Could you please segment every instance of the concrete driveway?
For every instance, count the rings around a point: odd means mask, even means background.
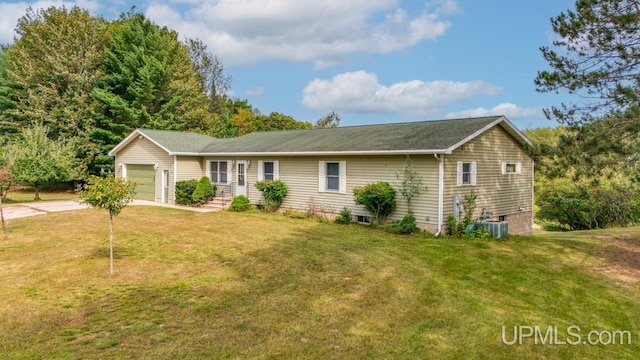
[[[73,200],[63,200],[59,201],[45,201],[19,204],[7,206],[3,206],[4,219],[12,219],[32,216],[43,215],[52,212],[57,212],[77,210],[87,209],[90,208],[86,205]],[[142,200],[135,200],[129,205],[136,206],[158,206],[178,209],[199,212],[207,212],[218,211],[214,209],[202,208],[195,208],[158,203]]]

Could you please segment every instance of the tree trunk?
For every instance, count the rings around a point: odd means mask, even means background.
[[[34,186],[35,190],[35,194],[34,199],[35,201],[39,201],[40,199],[39,192],[38,183],[35,183]]]
[[[114,270],[113,251],[113,216],[110,212],[110,234],[109,238],[110,246],[110,274],[113,274]]]
[[[3,232],[5,237],[8,235],[7,232],[6,225],[3,212],[2,201],[3,196],[1,194],[0,196],[0,217],[1,219]]]

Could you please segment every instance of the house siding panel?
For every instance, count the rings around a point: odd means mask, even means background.
[[[177,181],[194,179],[198,180],[205,175],[204,164],[199,157],[181,156],[177,156]]]
[[[474,218],[478,217],[483,208],[489,208],[495,218],[505,215],[509,222],[509,215],[517,215],[520,220],[523,213],[529,218],[528,223],[532,222],[531,214],[533,213],[533,161],[524,151],[521,145],[514,140],[505,130],[497,126],[464,145],[464,149],[457,149],[450,155],[445,155],[444,170],[444,218],[453,213],[453,198],[457,195],[461,197],[473,191],[477,196]],[[476,186],[456,186],[457,166],[458,161],[468,162],[477,161]],[[502,174],[502,162],[521,162],[521,174]],[[516,229],[524,229],[511,232],[525,234],[530,232],[531,227],[521,223]]]
[[[122,167],[118,164],[129,164],[152,165],[158,164],[155,174],[155,202],[162,202],[162,170],[169,170],[170,175],[169,192],[169,202],[174,202],[175,197],[174,192],[173,176],[174,172],[173,161],[173,157],[159,147],[143,137],[134,140],[120,151],[115,158],[116,177],[122,177]]]

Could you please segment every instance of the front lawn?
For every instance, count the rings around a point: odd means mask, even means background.
[[[544,234],[501,241],[474,241],[395,236],[364,226],[343,226],[257,213],[197,213],[156,207],[129,207],[116,220],[115,275],[109,276],[108,213],[95,210],[58,213],[9,221],[10,237],[0,240],[0,353],[7,358],[121,359],[314,358],[320,359],[517,358],[636,358],[640,350],[640,262],[638,256],[640,229]],[[585,342],[588,331],[630,331],[631,345],[535,345],[532,337],[519,346],[502,343],[502,326],[506,327],[508,340],[513,339],[513,326],[518,326],[558,327],[557,341],[567,340],[567,327],[577,325]]]

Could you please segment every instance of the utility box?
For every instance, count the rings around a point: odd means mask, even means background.
[[[504,238],[508,237],[508,221],[483,221],[479,224],[492,236],[498,238]]]

